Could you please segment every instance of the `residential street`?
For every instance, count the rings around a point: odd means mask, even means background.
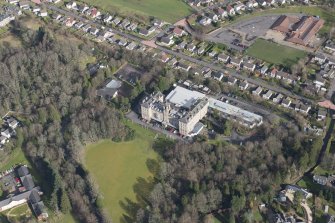
[[[301,96],[295,94],[283,88],[278,86],[274,86],[260,79],[254,79],[243,75],[238,73],[234,70],[225,68],[223,68],[223,65],[221,66],[206,62],[186,55],[182,53],[173,51],[160,46],[155,47],[164,52],[180,58],[199,65],[211,68],[213,70],[219,71],[223,73],[228,73],[233,76],[239,79],[248,81],[250,84],[258,85],[276,92],[281,93],[290,97],[311,103],[311,100]],[[74,18],[81,21],[97,27],[103,27],[100,23],[96,21],[88,20],[80,16],[75,13],[59,8],[54,5],[44,4],[48,9]],[[125,33],[119,30],[112,29],[114,33],[119,35],[132,41],[141,42],[144,40],[134,35]]]

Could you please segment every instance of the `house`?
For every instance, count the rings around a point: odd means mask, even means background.
[[[319,53],[315,55],[314,60],[321,64],[325,63],[325,62],[327,58],[324,54]]]
[[[283,99],[281,103],[282,106],[286,108],[289,108],[292,102],[290,98],[286,97],[288,98]]]
[[[175,27],[173,30],[173,35],[177,37],[181,37],[187,34],[184,30],[178,27]]]
[[[254,8],[258,7],[259,4],[258,3],[256,0],[251,0],[247,2],[247,7],[250,8]]]
[[[283,98],[283,95],[279,93],[276,97],[273,98],[273,102],[279,104]]]
[[[38,14],[41,10],[41,8],[39,7],[34,7],[32,10],[33,13]]]
[[[277,0],[277,1],[280,5],[284,5],[286,2],[286,0]]]
[[[64,21],[65,26],[70,27],[72,27],[76,22],[73,17],[68,17],[65,21],[65,23]]]
[[[273,91],[269,90],[264,94],[263,93],[262,98],[268,100],[272,97],[273,93]]]
[[[270,77],[275,78],[278,71],[276,68],[273,68],[270,73]]]
[[[205,51],[205,47],[200,47],[197,51],[198,56],[199,55],[202,55]]]
[[[84,32],[88,33],[91,28],[92,27],[88,24],[86,25],[82,28]]]
[[[276,0],[265,0],[268,6],[270,6],[276,4]]]
[[[325,49],[331,51],[335,52],[335,44],[333,43],[329,43],[325,45]]]
[[[254,90],[252,92],[253,95],[255,95],[259,96],[263,90],[260,86],[258,87]]]
[[[135,31],[137,29],[138,25],[137,23],[133,23],[129,26],[128,27],[127,29],[133,31]]]
[[[81,29],[85,24],[81,22],[80,22],[76,23],[74,26],[76,27],[74,28]]]
[[[45,10],[41,11],[39,13],[40,18],[41,17],[47,17],[48,16],[48,12]]]
[[[317,120],[320,121],[324,120],[327,116],[327,110],[323,108],[319,108],[317,116]]]
[[[179,61],[175,58],[171,59],[168,63],[169,65],[175,67],[173,66],[177,66],[176,65],[178,62]]]
[[[0,144],[3,145],[8,141],[8,138],[2,135],[0,137]]]
[[[133,50],[138,46],[136,42],[132,42],[125,48],[132,51]]]
[[[247,89],[249,85],[247,81],[241,81],[239,85],[240,90],[246,90]]]
[[[161,57],[161,61],[164,63],[167,63],[170,59],[170,58],[167,54],[163,53]]]
[[[268,67],[267,66],[263,66],[260,71],[261,71],[261,74],[264,75],[265,75],[268,70]]]
[[[148,33],[151,34],[156,30],[156,27],[152,26],[152,27],[148,29]]]
[[[19,3],[19,0],[8,0],[6,1],[10,4],[15,4]]]
[[[96,36],[97,36],[98,32],[99,34],[99,29],[95,28],[93,28],[90,30],[90,34]]]
[[[313,181],[321,185],[326,185],[328,181],[328,178],[327,177],[318,175],[314,175],[313,177]]]
[[[117,26],[121,23],[121,19],[119,17],[115,17],[117,18],[113,18],[115,19],[111,22],[114,23],[115,26]]]
[[[3,14],[5,15],[0,15],[0,27],[3,27],[10,23],[11,21],[15,20],[15,16],[7,14]]]
[[[125,29],[131,24],[129,20],[127,19],[123,20],[123,22],[121,23],[121,27],[123,27]]]
[[[170,46],[170,45],[174,44],[174,40],[169,38],[165,36],[164,36],[160,39],[160,43],[166,46]]]
[[[185,48],[187,44],[187,43],[188,42],[185,41],[181,42],[179,45],[178,43],[178,48],[181,49],[185,49]]]
[[[185,64],[180,62],[178,63],[178,67],[176,68],[181,69],[187,72],[191,69],[191,66],[189,64]]]
[[[316,77],[316,78],[313,82],[316,87],[319,88],[324,87],[326,83],[326,81],[323,77],[317,76]]]
[[[186,48],[187,48],[188,51],[193,52],[194,52],[194,51],[196,48],[196,46],[192,44],[188,44]]]
[[[231,5],[228,5],[226,9],[228,14],[231,16],[234,16],[236,13],[234,9]]]
[[[9,128],[6,128],[1,130],[1,135],[9,139],[10,137],[11,139],[12,134]]]
[[[44,221],[48,218],[48,214],[44,205],[43,200],[42,202],[39,194],[36,190],[32,190],[32,191],[29,196],[29,202],[32,208],[34,213],[39,221]]]
[[[246,7],[244,4],[239,1],[237,2],[236,3],[234,7],[235,12],[237,12],[244,11]]]
[[[97,8],[91,8],[93,9],[89,9],[86,13],[88,15],[92,17],[93,19],[101,15],[101,14],[100,10],[99,12]]]
[[[211,57],[215,57],[217,54],[218,53],[214,50],[213,49],[210,53],[209,51],[209,56]]]
[[[250,62],[247,62],[243,64],[243,68],[251,72],[255,72],[254,71],[256,67],[256,65]]]
[[[125,40],[127,39],[121,38],[118,43],[118,45],[126,47],[125,46],[129,43]]]
[[[218,55],[218,60],[221,62],[228,63],[230,58],[229,56],[223,53],[222,53]]]
[[[229,85],[235,85],[237,81],[237,79],[235,77],[229,76],[227,80]]]
[[[231,58],[230,63],[234,66],[238,68],[240,68],[243,61],[243,60],[236,58]]]
[[[312,197],[312,194],[307,191],[307,190],[295,185],[287,185],[285,189],[287,192],[292,193],[300,192],[303,196],[304,199],[308,199],[308,198]]]
[[[335,223],[335,216],[333,215],[328,215],[327,218],[326,223]]]
[[[217,13],[216,13],[218,16],[219,17],[222,19],[227,17],[228,16],[228,12],[222,8],[218,8],[217,11]]]
[[[86,5],[79,5],[78,7],[78,11],[83,14],[86,13],[87,10],[89,10],[89,7]]]
[[[20,8],[26,10],[27,10],[31,7],[30,6],[28,1],[23,1],[18,3]]]
[[[66,4],[66,8],[70,9],[74,9],[77,8],[77,3],[73,1],[70,1],[70,2]]]
[[[207,13],[207,17],[213,21],[214,22],[218,22],[219,19],[217,15],[213,13]]]
[[[153,23],[155,25],[153,26],[162,27],[164,24],[164,22],[160,20],[156,19],[155,19]]]
[[[212,78],[216,80],[221,81],[224,75],[222,74],[224,73],[218,72],[212,72],[211,77],[212,75]]]
[[[111,22],[113,18],[111,15],[108,14],[104,16],[103,22],[107,23],[107,24],[111,23]]]
[[[17,127],[19,123],[15,118],[11,117],[6,121],[9,127],[13,129],[15,129]]]
[[[143,28],[142,27],[139,31],[139,34],[144,36],[148,36],[149,34],[148,30]]]
[[[257,1],[259,5],[260,6],[265,7],[267,4],[268,3],[264,0],[257,0]]]
[[[211,24],[212,20],[210,18],[206,17],[202,17],[202,18],[199,22],[201,25],[206,26]]]

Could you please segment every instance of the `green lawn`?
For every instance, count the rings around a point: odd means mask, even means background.
[[[288,68],[295,64],[298,60],[307,56],[307,55],[308,54],[303,51],[292,48],[275,43],[262,39],[257,39],[253,45],[247,49],[246,53],[250,56],[263,60],[269,63],[279,65],[283,65]]]
[[[161,19],[171,23],[175,22],[188,15],[191,14],[191,8],[185,3],[181,0],[83,0],[83,1],[101,8],[105,10],[113,11],[117,11],[121,10],[121,13],[125,15],[133,14],[137,14],[147,16],[154,16]]]
[[[86,167],[98,184],[99,190],[102,196],[100,201],[102,205],[108,212],[111,216],[114,223],[125,222],[123,216],[126,212],[124,207],[124,204],[141,201],[137,195],[138,194],[145,195],[146,191],[148,193],[152,186],[149,178],[153,176],[147,167],[147,159],[157,160],[157,155],[151,148],[151,144],[155,136],[155,133],[133,124],[129,124],[132,128],[136,130],[136,139],[129,142],[116,143],[109,140],[104,140],[96,144],[88,145],[85,163]]]
[[[10,168],[16,164],[20,163],[29,164],[29,163],[26,158],[23,152],[20,148],[15,148],[11,153],[10,155],[0,162],[0,171],[2,171],[6,170]],[[0,151],[0,154],[4,153]]]

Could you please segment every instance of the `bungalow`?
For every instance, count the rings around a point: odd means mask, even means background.
[[[234,66],[238,68],[240,68],[243,61],[243,60],[236,58],[231,58],[230,63]]]
[[[212,72],[211,76],[212,76],[213,79],[220,81],[222,80],[224,76],[223,73],[219,72]]]
[[[169,38],[165,36],[164,36],[160,39],[160,43],[166,46],[170,46],[170,45],[174,44],[174,40]]]
[[[240,90],[246,90],[247,89],[249,85],[247,81],[241,81],[239,85]]]
[[[228,84],[231,85],[235,85],[237,81],[237,79],[235,77],[229,76],[227,82],[228,80]]]
[[[263,66],[260,71],[261,71],[261,74],[264,75],[265,75],[268,70],[268,67],[267,66]]]
[[[187,72],[191,69],[191,66],[188,64],[180,63],[179,61],[178,65],[178,69],[181,69]]]
[[[250,62],[247,62],[243,64],[243,68],[249,71],[254,72],[254,71],[256,67],[256,65]]]
[[[282,106],[286,108],[289,108],[292,102],[290,98],[286,97],[288,98],[283,99],[281,103]]]
[[[229,62],[230,56],[227,55],[223,53],[222,53],[218,55],[218,60],[221,62],[228,63]]]
[[[228,14],[231,16],[234,16],[236,13],[234,9],[231,5],[228,5],[226,9]]]
[[[272,97],[273,93],[273,91],[269,90],[264,94],[263,93],[262,98],[268,100]]]
[[[211,24],[212,20],[211,19],[207,17],[203,17],[199,22],[201,25],[206,26]]]
[[[259,96],[263,90],[262,87],[258,86],[260,87],[258,87],[254,90],[252,92],[253,95],[255,95]]]
[[[283,95],[279,93],[276,97],[273,98],[273,102],[279,104],[283,98]]]
[[[321,64],[325,63],[325,62],[327,58],[324,54],[319,53],[315,55],[314,60]]]
[[[317,120],[320,121],[324,120],[327,116],[327,110],[323,108],[319,108],[317,116]]]
[[[173,35],[177,37],[181,37],[187,34],[184,30],[178,27],[175,27],[173,30]]]
[[[123,46],[125,47],[128,43],[124,38],[121,38],[118,43],[118,45]]]

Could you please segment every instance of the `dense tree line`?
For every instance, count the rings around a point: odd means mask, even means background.
[[[294,124],[279,124],[274,127],[265,124],[254,139],[251,139],[241,146],[228,144],[212,145],[201,143],[192,144],[176,143],[163,140],[157,142],[154,147],[161,154],[163,161],[160,171],[156,176],[156,184],[148,199],[149,208],[145,206],[139,209],[133,217],[134,222],[141,223],[145,222],[152,223],[156,222],[167,223],[187,223],[204,222],[208,214],[220,212],[230,213],[230,222],[254,222],[251,209],[259,203],[271,201],[282,183],[289,182],[304,171],[308,166],[312,166],[316,161],[318,152],[321,147],[321,139],[304,136]]]

